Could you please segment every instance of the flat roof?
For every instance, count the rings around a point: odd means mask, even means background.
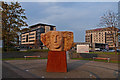
[[[35,24],[31,26],[28,27],[31,28],[41,25],[44,26],[48,26],[55,27],[57,26],[47,24],[41,23],[37,23],[39,24]]]
[[[113,28],[111,27],[106,27],[102,28],[99,28],[87,30],[85,31],[96,31],[103,30],[107,29],[108,30]],[[114,28],[119,31],[119,29],[115,27]]]

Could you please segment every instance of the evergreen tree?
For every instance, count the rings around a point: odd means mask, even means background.
[[[16,2],[14,3],[12,2],[9,4],[5,2],[2,2],[2,33],[3,45],[3,49],[8,51],[10,49],[19,44],[19,34],[21,31],[21,27],[26,26],[27,26],[27,23],[24,21],[27,19],[25,15],[25,9],[22,8],[20,4],[21,3]]]

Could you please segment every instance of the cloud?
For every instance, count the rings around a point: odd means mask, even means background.
[[[25,3],[24,5],[27,9],[26,8],[26,13],[28,17],[28,22],[30,25],[41,22],[55,25],[57,26],[57,30],[61,31],[63,30],[67,30],[72,31],[74,32],[75,40],[75,41],[79,42],[80,41],[84,41],[85,37],[85,30],[96,28],[96,24],[97,26],[99,23],[99,17],[103,15],[103,13],[109,9],[114,11],[117,12],[117,6],[116,4],[118,3],[56,3],[58,2],[54,3],[49,3],[45,2],[47,3],[29,3],[28,6],[25,6]]]
[[[62,24],[64,26],[71,25],[75,24],[74,25],[78,24],[76,25],[80,25],[80,23],[85,23],[86,21],[86,24],[90,24],[97,21],[93,21],[96,20],[100,17],[97,18],[96,15],[99,16],[101,16],[99,15],[104,13],[102,12],[105,12],[108,7],[111,7],[109,6],[97,6],[99,5],[94,6],[90,6],[86,7],[86,8],[85,10],[83,5],[83,9],[81,8],[76,8],[79,7],[80,6],[75,7],[75,8],[71,7],[67,7],[67,8],[63,6],[59,6],[53,5],[55,6],[51,6],[47,8],[47,9],[43,11],[45,14],[50,15],[46,17],[45,16],[42,20],[41,18],[40,21],[49,23]]]

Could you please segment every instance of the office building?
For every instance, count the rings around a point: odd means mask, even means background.
[[[56,26],[46,24],[38,23],[40,24],[36,24],[29,27],[30,29],[31,30],[22,33],[21,36],[21,47],[24,48],[43,48],[44,45],[43,44],[41,41],[40,35],[42,34],[40,33],[45,33],[49,31],[56,31]]]
[[[97,43],[104,44],[108,44],[109,48],[109,49],[113,49],[114,47],[114,41],[116,43],[116,47],[118,47],[118,36],[116,36],[119,30],[120,29],[118,29],[114,27],[108,27],[106,28],[101,28],[89,30],[86,30],[85,41],[91,43]]]

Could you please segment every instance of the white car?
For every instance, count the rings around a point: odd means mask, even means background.
[[[115,50],[109,50],[109,52],[115,52]]]

